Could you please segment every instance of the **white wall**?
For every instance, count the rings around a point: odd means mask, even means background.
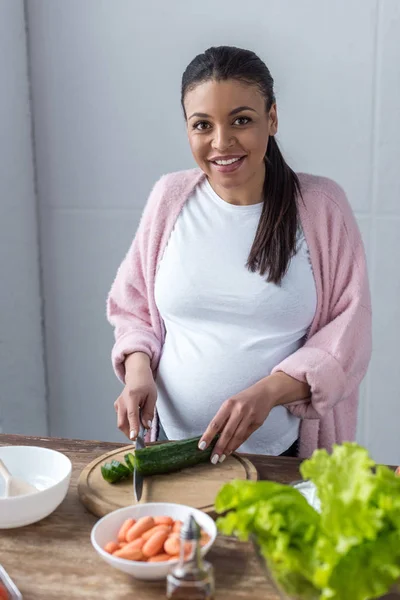
[[[43,359],[36,211],[31,133],[24,12],[22,0],[0,0],[0,322],[0,432],[35,434],[46,434],[46,401]]]
[[[133,237],[143,205],[154,181],[163,173],[192,166],[179,104],[180,74],[191,59],[210,45],[229,44],[252,48],[269,64],[276,83],[280,120],[280,140],[288,161],[297,169],[333,177],[345,188],[358,218],[368,254],[374,305],[374,358],[363,389],[358,440],[368,446],[377,460],[400,463],[396,409],[399,402],[397,344],[400,333],[400,264],[392,258],[397,251],[397,231],[400,220],[398,164],[400,131],[400,86],[399,75],[400,3],[396,0],[253,0],[245,6],[237,0],[190,2],[149,0],[145,2],[94,0],[29,0],[30,46],[42,232],[47,353],[49,376],[51,433],[57,435],[123,440],[116,431],[113,402],[120,388],[112,372],[109,359],[113,334],[105,319],[105,298],[116,270]]]

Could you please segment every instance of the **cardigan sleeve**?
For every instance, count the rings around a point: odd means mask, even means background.
[[[304,345],[274,368],[273,372],[282,371],[294,378],[309,385],[311,389],[311,395],[309,399],[287,404],[286,408],[293,414],[304,419],[317,419],[323,417],[338,403],[343,401],[357,389],[366,373],[371,355],[371,302],[365,255],[360,233],[354,215],[345,200],[343,206],[335,208],[336,216],[331,215],[326,220],[326,231],[320,243],[325,249],[318,248],[318,254],[327,258],[319,261],[322,301],[323,325],[307,339]]]
[[[143,212],[140,223],[133,241],[124,259],[119,267],[107,299],[107,319],[114,329],[115,342],[112,351],[112,365],[117,376],[124,384],[125,378],[125,370],[124,365],[126,357],[133,352],[143,352],[149,356],[153,371],[158,363],[161,350],[161,341],[159,333],[154,330],[149,307],[149,274],[156,251],[153,232],[154,222],[154,215],[161,192],[162,179],[157,182],[152,191]]]

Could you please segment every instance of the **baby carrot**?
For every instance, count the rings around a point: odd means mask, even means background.
[[[200,545],[203,546],[207,544],[210,540],[211,538],[209,534],[205,532],[202,532],[201,534]]]
[[[159,531],[163,531],[169,533],[170,531],[170,527],[166,525],[157,525],[143,533],[142,536],[143,540],[147,541],[153,534],[158,532]]]
[[[178,520],[176,520],[173,525],[172,530],[173,533],[179,533],[182,525],[182,521]]]
[[[164,531],[161,531],[154,533],[150,539],[146,541],[142,549],[143,555],[148,558],[152,557],[158,554],[162,550],[165,543],[168,537],[168,532]]]
[[[164,544],[164,552],[173,556],[178,556],[179,558],[180,552],[180,546],[181,542],[179,538],[178,534],[171,534],[168,538]],[[191,551],[192,547],[191,542],[184,542],[184,553],[185,557],[188,557]]]
[[[5,587],[0,583],[0,600],[7,600],[9,599],[9,595]]]
[[[176,557],[172,557],[171,555],[164,553],[161,554],[158,554],[148,558],[147,562],[164,562],[172,560]]]
[[[171,517],[167,516],[155,516],[154,519],[155,524],[160,525],[167,525],[171,526],[174,524],[174,520]]]
[[[119,531],[118,536],[118,541],[121,542],[126,541],[125,538],[126,534],[128,531],[136,522],[133,518],[130,518],[125,521],[122,525]]]
[[[166,540],[164,544],[164,552],[170,555],[174,555],[179,554],[180,550],[180,542],[178,534],[171,534]]]
[[[150,529],[154,526],[154,521],[152,517],[142,517],[127,531],[126,536],[126,541],[129,542],[133,541],[133,540],[142,536],[144,532]]]
[[[112,542],[107,543],[104,548],[105,551],[111,554],[118,549],[119,549],[119,544],[115,542],[111,541]]]
[[[141,538],[137,538],[131,542],[128,543],[124,546],[126,549],[141,550],[145,542],[145,541],[142,536]]]
[[[144,557],[143,558],[143,554],[141,550],[125,547],[123,548],[118,550],[113,553],[113,556],[130,560],[137,561],[142,561]]]

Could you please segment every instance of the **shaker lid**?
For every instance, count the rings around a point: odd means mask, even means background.
[[[181,527],[180,534],[180,538],[183,540],[199,540],[201,536],[201,532],[200,527],[193,515],[189,515],[187,519],[186,519]]]

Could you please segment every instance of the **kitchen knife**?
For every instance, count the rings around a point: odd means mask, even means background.
[[[134,493],[137,504],[140,500],[142,495],[143,481],[143,476],[137,471],[135,462],[133,481]],[[136,441],[135,450],[143,449],[145,447],[144,436],[146,431],[142,423],[141,416],[141,410],[139,406],[139,432]]]

